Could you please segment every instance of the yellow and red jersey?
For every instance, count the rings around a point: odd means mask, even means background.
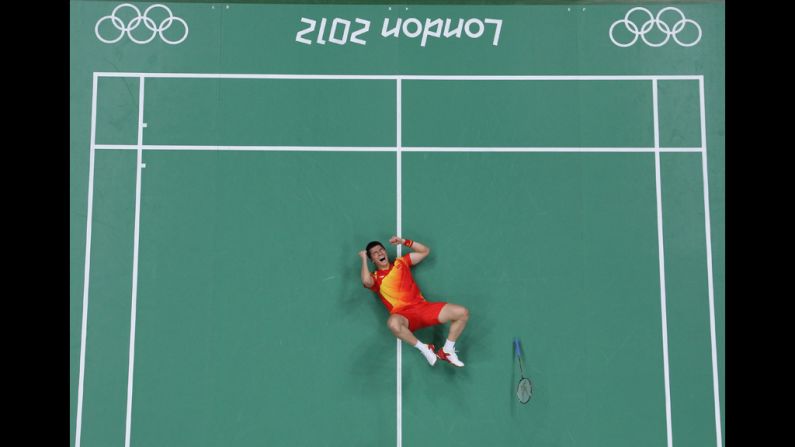
[[[377,270],[371,274],[374,281],[373,285],[370,289],[378,293],[379,297],[390,313],[391,314],[409,305],[420,303],[425,301],[425,300],[414,280],[410,270],[412,263],[408,253],[393,262],[389,269],[385,270]]]

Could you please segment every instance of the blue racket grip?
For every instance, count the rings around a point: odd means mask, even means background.
[[[520,353],[520,347],[518,338],[514,338],[514,348],[516,357],[518,358],[521,356]]]

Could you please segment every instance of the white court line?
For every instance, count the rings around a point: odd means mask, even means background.
[[[396,83],[396,161],[396,235],[402,238],[402,161],[401,157],[402,139],[402,87],[401,80],[397,78]],[[397,385],[396,394],[397,426],[396,430],[397,438],[397,447],[402,447],[402,341],[398,338],[396,341],[396,379]],[[397,257],[402,256],[402,247],[399,243],[397,246]]]
[[[94,74],[92,88],[92,99],[90,147],[87,214],[85,250],[84,278],[83,289],[83,307],[82,312],[80,357],[76,424],[75,447],[80,447],[81,441],[82,418],[84,387],[88,308],[89,298],[89,285],[92,227],[94,176],[95,166],[95,145],[98,76]]]
[[[669,148],[639,147],[404,147],[402,152],[487,152],[491,153],[510,152],[558,153],[645,153],[668,152],[690,152],[697,153],[702,152],[702,148]]]
[[[698,147],[676,148],[632,147],[401,147],[355,147],[333,146],[226,146],[204,145],[123,145],[97,144],[95,148],[102,150],[137,150],[141,148],[145,150],[172,151],[309,151],[332,152],[394,152],[398,150],[402,152],[446,152],[450,153],[465,152],[486,152],[490,153],[517,152],[553,153],[558,152],[583,153],[651,153],[660,152],[683,153],[703,153],[703,148]]]
[[[330,75],[308,74],[252,74],[218,73],[154,73],[132,72],[95,72],[101,77],[134,77],[176,79],[183,78],[200,79],[291,79],[338,80],[430,80],[453,81],[457,80],[466,81],[512,81],[535,80],[553,81],[564,80],[606,81],[617,80],[636,80],[640,81],[657,80],[696,80],[703,79],[703,75],[552,75],[398,75]]]
[[[97,149],[112,150],[137,150],[140,148],[144,150],[175,151],[312,151],[335,152],[394,152],[396,147],[381,147],[375,146],[371,147],[339,146],[231,146],[225,145],[221,146],[217,145],[140,145],[100,145],[96,145]]]
[[[720,395],[718,369],[714,295],[713,274],[710,209],[708,179],[708,167],[706,145],[705,98],[703,77],[699,82],[701,133],[701,143],[704,148],[702,155],[702,170],[704,201],[705,228],[706,234],[707,274],[710,317],[710,329],[713,378],[713,387],[716,433],[717,447],[722,447],[722,425],[720,407]]]
[[[668,447],[673,447],[671,412],[670,380],[669,367],[668,344],[667,315],[665,271],[662,207],[661,179],[660,162],[660,151],[655,151],[655,173],[656,185],[658,236],[659,268],[660,280],[661,306],[662,332],[664,371],[664,378],[666,413],[666,423],[668,443]],[[657,81],[652,81],[653,97],[654,143],[656,148],[659,146],[658,92]]]
[[[125,442],[125,447],[130,447],[132,401],[133,395],[133,382],[135,350],[135,336],[137,308],[138,271],[139,251],[140,217],[142,162],[143,151],[140,146],[143,144],[144,88],[145,79],[140,77],[139,86],[139,110],[138,133],[138,144],[136,184],[134,241],[133,254],[132,295],[131,311],[130,334],[129,361]]]
[[[143,150],[256,151],[396,152],[397,159],[398,235],[401,235],[401,152],[504,152],[641,153],[655,153],[658,194],[658,223],[661,262],[662,306],[665,307],[664,276],[664,263],[662,247],[661,197],[659,171],[659,161],[660,153],[702,152],[705,188],[705,224],[707,228],[708,259],[713,369],[716,421],[716,429],[718,433],[718,447],[722,447],[716,344],[712,271],[711,243],[707,181],[706,140],[705,133],[703,75],[665,76],[446,76],[312,75],[277,75],[162,73],[117,73],[95,72],[92,111],[92,150],[90,162],[89,195],[89,215],[87,219],[86,265],[84,287],[83,323],[81,347],[81,366],[78,396],[76,447],[79,447],[82,409],[85,345],[87,316],[91,213],[93,197],[94,150],[138,150],[138,176],[136,190],[136,231],[134,276],[137,278],[137,253],[139,219],[141,162]],[[143,145],[139,118],[139,145],[95,145],[96,98],[97,77],[135,77],[142,80],[146,78],[210,78],[233,79],[339,79],[362,80],[396,80],[398,85],[398,147],[267,146],[201,146],[179,145]],[[499,81],[544,80],[550,81],[571,80],[601,81],[620,80],[652,80],[655,88],[655,148],[578,147],[574,148],[526,147],[504,148],[466,147],[436,148],[424,147],[402,148],[400,128],[400,84],[402,80]],[[699,80],[701,89],[702,148],[659,148],[656,91],[656,80]],[[672,446],[667,350],[667,319],[663,309],[664,352],[666,383],[666,412],[669,436],[667,445]],[[130,373],[128,379],[128,407],[126,445],[129,446],[134,348],[134,333],[135,307],[133,309],[131,333]],[[401,397],[401,341],[397,339],[398,379],[398,447],[402,444]],[[137,279],[134,281],[133,302],[137,300]],[[398,246],[397,250],[399,256],[402,248]],[[140,99],[143,103],[143,93]]]

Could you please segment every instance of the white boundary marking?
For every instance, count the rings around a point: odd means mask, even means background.
[[[144,150],[179,151],[291,151],[311,151],[344,152],[348,151],[355,152],[394,152],[396,147],[356,147],[334,146],[242,146],[192,145],[141,145],[140,147]],[[107,150],[138,150],[139,145],[109,145],[99,144],[95,148]]]
[[[672,447],[673,443],[672,434],[671,407],[669,360],[668,349],[667,311],[666,296],[665,270],[664,247],[663,220],[662,214],[663,210],[662,203],[661,181],[660,150],[655,150],[655,168],[657,211],[658,242],[659,264],[661,312],[662,339],[664,371],[664,384],[666,412],[667,446]],[[655,148],[659,147],[659,127],[658,104],[658,88],[657,81],[653,79],[652,84],[654,135],[654,140]]]
[[[664,269],[662,245],[661,198],[659,163],[660,153],[678,153],[701,152],[703,172],[711,339],[717,446],[722,447],[722,440],[714,298],[706,138],[704,79],[702,75],[636,75],[540,76],[446,76],[424,75],[333,75],[182,73],[93,72],[90,157],[83,304],[75,447],[80,447],[83,403],[91,244],[91,228],[93,208],[94,150],[138,150],[136,197],[136,222],[134,256],[133,307],[131,314],[131,337],[126,438],[125,443],[129,446],[134,351],[135,309],[137,298],[137,264],[140,211],[140,187],[143,150],[272,151],[397,152],[397,186],[398,236],[401,232],[401,196],[401,152],[516,152],[627,153],[654,153],[658,194],[658,237],[660,242],[663,319],[663,334],[666,387],[666,414],[669,437],[668,446],[672,446],[667,356],[667,323],[665,314]],[[390,80],[397,80],[398,118],[397,147],[271,146],[142,145],[142,132],[143,82],[145,78],[240,79]],[[654,86],[655,144],[654,148],[588,147],[449,147],[442,148],[420,147],[403,148],[400,140],[401,98],[401,80],[450,81],[521,81],[526,80],[557,81],[568,80],[591,81],[605,81],[616,80],[637,81],[652,80]],[[139,116],[139,140],[137,145],[100,145],[95,142],[96,122],[97,82],[99,77],[135,77],[141,80],[141,92]],[[699,80],[702,143],[700,148],[660,148],[658,135],[656,86],[657,80]],[[397,442],[400,447],[402,442],[401,413],[401,343],[397,339],[398,380],[398,423]],[[401,254],[401,246],[396,249]]]
[[[494,75],[402,75],[319,75],[297,74],[259,74],[205,73],[155,73],[133,72],[96,72],[99,77],[169,78],[214,79],[296,79],[319,80],[423,80],[433,81],[437,80],[448,81],[452,80],[475,81],[479,80],[502,81],[543,80],[547,81],[568,80],[602,81],[607,80],[636,80],[641,81],[656,80],[694,80],[703,79],[703,75],[581,75],[569,76],[547,75],[504,76]]]
[[[141,76],[139,86],[139,98],[138,147],[136,170],[135,221],[134,234],[133,261],[131,314],[130,331],[129,364],[126,420],[125,443],[125,447],[130,447],[131,425],[131,417],[133,393],[133,384],[135,349],[135,336],[137,309],[138,272],[139,250],[140,220],[140,215],[142,164],[143,148],[142,150],[143,139],[144,91],[145,79]]]
[[[331,152],[394,152],[398,151],[405,152],[488,152],[493,153],[506,152],[525,152],[544,153],[559,152],[582,153],[588,152],[597,153],[650,153],[661,152],[684,153],[701,153],[704,149],[699,147],[675,148],[637,147],[401,147],[357,147],[335,146],[254,146],[180,145],[127,145],[97,144],[94,148],[102,150],[137,150],[141,148],[145,150],[172,151],[308,151]]]
[[[702,168],[706,241],[708,291],[710,314],[710,329],[713,378],[713,388],[715,416],[717,447],[722,447],[722,425],[720,407],[720,396],[716,334],[712,256],[710,206],[709,201],[708,170],[706,133],[705,102],[704,82],[702,77],[699,81],[700,113],[702,145],[704,149],[702,153]]]
[[[89,287],[92,228],[95,152],[96,117],[98,82],[98,76],[94,73],[92,84],[92,96],[90,149],[89,164],[88,195],[86,226],[84,277],[83,290],[83,307],[82,312],[80,357],[78,391],[76,419],[75,447],[80,447],[81,439],[83,399],[87,329],[87,320],[89,297]]]
[[[396,235],[402,238],[402,151],[402,87],[401,80],[397,78],[396,83],[396,175]],[[396,391],[397,411],[397,447],[402,447],[402,343],[399,337],[396,341],[396,366],[397,372],[396,379],[397,387]],[[402,247],[399,243],[396,248],[398,257],[402,256]]]
[[[522,152],[545,153],[558,153],[562,152],[575,153],[644,153],[667,152],[701,152],[702,148],[656,148],[652,147],[648,148],[640,147],[443,147],[439,148],[429,147],[410,147],[402,149],[405,152]]]

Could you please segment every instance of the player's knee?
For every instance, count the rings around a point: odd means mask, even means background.
[[[401,326],[399,319],[391,317],[386,322],[388,328],[394,333],[396,333],[400,330]]]
[[[470,313],[468,309],[468,308],[462,306],[461,308],[460,317],[459,319],[465,321],[469,319]]]

